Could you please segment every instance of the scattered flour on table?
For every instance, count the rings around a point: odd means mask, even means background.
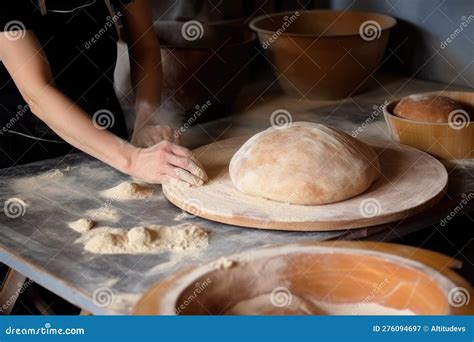
[[[114,223],[118,222],[120,215],[118,211],[114,208],[108,206],[104,206],[96,209],[93,209],[87,210],[84,215],[95,221],[106,221]]]
[[[191,217],[191,215],[186,212],[183,211],[183,212],[177,215],[172,219],[175,221],[181,221],[183,220]]]
[[[42,175],[45,178],[53,179],[56,178],[60,178],[64,177],[64,173],[62,170],[58,169],[53,169],[47,172]]]
[[[119,201],[123,201],[150,198],[153,194],[153,189],[145,185],[134,182],[122,182],[116,186],[107,190],[102,191],[100,194],[104,197]]]
[[[63,169],[52,169],[41,174],[33,176],[19,178],[14,180],[12,186],[16,191],[29,192],[45,183],[53,182],[62,180],[65,176],[65,174],[72,169],[68,166]]]
[[[93,228],[95,224],[93,220],[85,218],[82,218],[68,224],[69,227],[74,230],[82,234],[87,232]]]
[[[75,242],[84,243],[84,249],[89,252],[100,254],[130,254],[153,253],[160,253],[166,251],[185,253],[191,253],[207,248],[209,240],[208,233],[199,227],[191,224],[184,224],[175,226],[159,226],[153,225],[141,227],[135,227],[129,230],[109,227],[103,227],[94,229],[85,234]]]

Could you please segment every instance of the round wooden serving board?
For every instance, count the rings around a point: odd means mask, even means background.
[[[169,201],[178,207],[194,215],[215,221],[245,227],[297,231],[320,231],[350,229],[378,225],[399,220],[420,212],[437,203],[443,195],[447,185],[448,175],[443,165],[428,154],[410,147],[391,142],[379,141],[367,141],[378,153],[383,175],[363,194],[341,202],[317,206],[292,205],[246,195],[235,189],[229,177],[228,165],[233,155],[249,137],[239,137],[219,141],[194,150],[195,155],[203,165],[210,179],[208,183],[200,187],[189,187],[174,183],[163,185],[163,193]]]

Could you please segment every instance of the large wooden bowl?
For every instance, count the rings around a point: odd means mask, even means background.
[[[325,10],[294,12],[274,14],[258,17],[250,23],[250,28],[257,32],[261,44],[265,51],[265,55],[272,65],[282,87],[287,93],[297,96],[324,100],[344,98],[364,90],[368,83],[369,76],[375,71],[381,61],[389,39],[389,30],[397,23],[394,18],[384,15],[368,12]]]
[[[463,125],[455,126],[451,123],[431,123],[415,121],[402,118],[394,115],[393,110],[400,100],[399,99],[389,103],[384,109],[384,115],[389,128],[392,140],[420,149],[442,159],[448,160],[474,158],[474,123],[466,121]],[[437,92],[426,93],[427,95],[436,94],[447,96],[461,103],[466,111],[470,112],[472,118],[474,111],[474,92],[458,92],[443,91]]]
[[[202,30],[197,27],[195,33],[203,33],[200,39],[193,40],[185,39],[182,34],[183,22],[159,21],[155,25],[157,34],[160,39],[161,47],[163,75],[162,103],[161,111],[179,117],[184,116],[183,120],[191,124],[195,124],[206,121],[215,120],[232,113],[233,107],[239,93],[247,80],[249,59],[256,44],[256,34],[249,30],[247,26],[236,22],[226,22],[211,24],[201,24]]]
[[[377,304],[400,310],[409,310],[418,315],[465,315],[474,313],[473,305],[469,300],[472,290],[469,284],[451,270],[460,267],[459,261],[434,252],[400,245],[370,242],[338,242],[309,242],[290,245],[273,246],[228,257],[234,264],[230,267],[219,267],[214,263],[183,271],[152,287],[143,297],[134,309],[135,314],[148,315],[152,314],[175,315],[214,315],[223,314],[236,303],[268,293],[273,306],[263,314],[291,314],[297,312],[286,307],[299,298],[312,301],[311,314],[328,314],[321,307],[321,302],[330,305],[347,304],[345,315],[367,313],[364,304]]]

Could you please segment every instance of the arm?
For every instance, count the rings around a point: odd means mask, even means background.
[[[196,173],[194,164],[191,160],[191,154],[187,149],[165,142],[147,149],[139,149],[122,140],[105,130],[96,129],[90,117],[78,106],[55,87],[47,58],[35,36],[31,31],[26,31],[23,38],[16,40],[8,40],[8,33],[0,32],[0,58],[9,72],[32,112],[42,120],[67,142],[79,149],[123,172],[151,183],[160,183],[170,178],[179,178],[191,183],[199,183],[198,179],[189,172]],[[184,169],[191,171],[183,174]]]
[[[135,103],[136,117],[132,139],[132,143],[139,146],[149,146],[157,143],[164,139],[170,141],[177,141],[174,137],[174,131],[170,126],[173,124],[159,115],[158,110],[160,105],[161,95],[162,71],[160,46],[152,25],[151,8],[149,0],[136,0],[128,6],[127,6],[124,17],[130,60],[131,81],[135,96]]]

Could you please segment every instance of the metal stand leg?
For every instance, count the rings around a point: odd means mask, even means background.
[[[0,290],[0,314],[5,315],[10,314],[21,292],[21,290],[25,283],[26,277],[20,273],[10,268],[9,270],[2,287]]]

